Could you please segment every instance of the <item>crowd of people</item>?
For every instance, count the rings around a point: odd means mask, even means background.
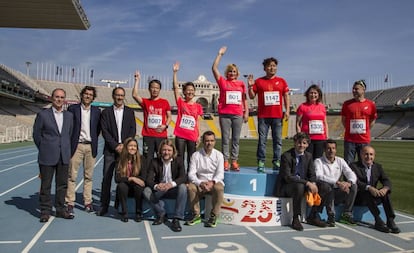
[[[308,224],[321,227],[334,226],[336,221],[355,226],[352,214],[354,204],[367,205],[375,219],[375,229],[384,232],[400,233],[394,221],[395,216],[391,202],[391,183],[381,165],[375,162],[375,150],[370,144],[370,131],[377,117],[375,104],[365,97],[366,83],[362,80],[356,81],[352,87],[353,98],[344,102],[341,114],[345,130],[344,147],[344,159],[336,155],[337,143],[329,137],[326,108],[322,101],[322,90],[316,85],[311,85],[305,92],[306,101],[297,108],[294,142],[294,146],[282,154],[282,126],[289,117],[290,111],[289,87],[286,81],[277,75],[278,60],[272,57],[263,61],[264,76],[254,79],[253,75],[247,75],[247,86],[238,78],[240,74],[236,64],[228,64],[222,77],[218,66],[228,47],[221,47],[213,62],[212,71],[219,88],[218,109],[222,140],[221,151],[215,149],[216,135],[211,131],[205,131],[200,138],[200,119],[203,113],[201,105],[195,102],[195,86],[192,82],[183,83],[181,93],[177,75],[180,68],[179,62],[173,64],[173,89],[178,111],[174,129],[175,141],[167,139],[167,130],[172,120],[170,103],[159,95],[163,84],[157,79],[148,82],[149,99],[139,94],[140,71],[136,71],[132,97],[141,106],[144,117],[142,131],[142,151],[140,152],[136,135],[135,111],[124,104],[126,92],[122,87],[115,87],[112,93],[113,105],[101,111],[91,104],[97,95],[94,87],[85,85],[80,94],[80,103],[63,110],[66,94],[60,87],[54,90],[51,97],[52,107],[38,113],[33,128],[33,139],[39,151],[38,159],[41,182],[39,198],[41,214],[39,222],[47,222],[52,214],[51,184],[54,176],[56,188],[55,202],[56,218],[74,219],[75,189],[79,169],[82,163],[84,174],[83,203],[86,212],[95,212],[99,216],[108,215],[111,198],[111,184],[115,173],[116,193],[115,206],[122,222],[128,222],[127,197],[135,198],[135,222],[142,222],[142,203],[144,199],[150,204],[156,216],[152,224],[159,225],[168,222],[164,199],[175,199],[175,209],[170,226],[173,231],[180,232],[186,206],[188,202],[192,213],[191,218],[185,221],[185,225],[194,225],[202,222],[199,200],[206,194],[211,194],[211,211],[205,222],[206,227],[216,227],[224,194],[224,173],[231,169],[237,173],[240,169],[239,157],[241,125],[249,119],[247,96],[251,99],[257,97],[258,139],[256,156],[257,160],[257,173],[265,173],[267,135],[270,127],[273,144],[272,169],[278,172],[274,193],[275,197],[291,197],[293,201],[291,228],[301,231],[302,200],[309,194],[320,196],[320,205],[313,205],[306,219]],[[92,184],[98,144],[98,137],[101,133],[104,139],[104,161],[99,210],[95,210],[92,201]],[[344,203],[344,212],[336,218],[334,204]],[[387,221],[381,219],[377,203],[383,203]],[[321,221],[320,214],[325,207],[328,219]],[[202,147],[196,150],[201,141]]]

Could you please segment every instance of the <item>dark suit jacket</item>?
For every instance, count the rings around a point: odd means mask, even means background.
[[[391,187],[392,185],[390,180],[384,171],[382,165],[374,162],[371,168],[371,174],[370,185],[376,188],[379,182],[384,186],[390,187],[389,188],[391,193]],[[361,191],[365,190],[366,186],[368,185],[368,181],[366,175],[365,169],[365,165],[361,162],[359,161],[351,164],[351,168],[355,173],[357,177],[357,182],[358,190],[362,190]]]
[[[119,144],[118,139],[118,132],[114,112],[113,105],[112,107],[107,108],[102,111],[101,118],[101,124],[102,134],[105,140],[104,154],[111,154],[115,153],[115,147]],[[124,105],[123,120],[121,135],[122,144],[126,138],[131,137],[135,137],[136,133],[136,127],[134,111],[130,108]]]
[[[101,129],[100,122],[100,118],[101,112],[99,108],[95,106],[91,106],[90,121],[90,129],[92,152],[92,156],[96,158],[98,146],[98,137],[100,133]],[[80,134],[81,128],[81,104],[75,104],[68,107],[68,111],[69,111],[74,115],[73,133],[71,141],[71,155],[73,156],[77,148],[79,141]]]
[[[295,175],[296,169],[296,158],[295,149],[291,147],[291,149],[283,153],[281,157],[281,165],[279,173],[276,183],[275,188],[275,196],[283,197],[283,193],[282,189],[285,184],[294,183],[294,182],[299,183],[306,184],[307,181],[316,182],[316,174],[314,165],[312,155],[311,153],[305,151],[304,156],[302,161],[304,166],[303,168],[306,175],[305,179],[300,179]]]
[[[63,113],[63,120],[62,131],[60,134],[59,132],[52,108],[48,108],[38,113],[35,120],[33,128],[33,138],[38,150],[38,163],[47,166],[53,166],[58,164],[60,158],[62,158],[62,164],[69,164],[71,156],[71,138],[73,127],[73,116],[71,112],[65,111]]]
[[[151,162],[147,172],[146,185],[152,189],[154,189],[155,185],[162,182],[164,174],[163,173],[163,164],[162,160],[158,158],[154,158]],[[187,181],[185,170],[181,160],[177,159],[174,159],[171,163],[171,173],[173,181],[175,181],[177,185],[184,183]]]

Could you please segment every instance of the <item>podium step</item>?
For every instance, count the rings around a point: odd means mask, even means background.
[[[241,167],[239,172],[231,171],[226,171],[224,179],[225,186],[224,190],[226,194],[238,195],[249,196],[273,196],[273,192],[277,177],[278,173],[268,168],[265,171],[265,173],[258,173],[256,167]]]

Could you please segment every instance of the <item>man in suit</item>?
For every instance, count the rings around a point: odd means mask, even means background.
[[[187,197],[187,188],[185,184],[187,180],[185,170],[181,160],[177,158],[177,150],[172,141],[167,139],[162,141],[159,147],[158,156],[151,161],[147,176],[146,184],[147,186],[144,190],[144,196],[151,204],[156,213],[157,217],[153,224],[154,225],[161,225],[165,220],[165,214],[164,203],[160,198],[172,198],[176,199],[175,212],[172,222],[171,229],[176,232],[180,232],[182,229],[179,220],[183,220]]]
[[[91,104],[96,97],[96,91],[95,87],[89,86],[85,86],[81,91],[80,95],[81,99],[81,103],[69,106],[68,111],[72,112],[74,121],[73,124],[73,133],[71,141],[71,153],[72,157],[69,166],[69,170],[68,187],[66,197],[68,212],[74,215],[74,210],[73,210],[76,197],[76,192],[75,192],[77,176],[81,163],[83,163],[84,172],[83,176],[84,180],[83,196],[85,211],[90,212],[94,212],[92,200],[93,175],[98,146],[98,137],[100,133],[100,117],[101,113],[98,107],[92,106]]]
[[[400,229],[396,225],[394,221],[395,215],[392,205],[391,198],[391,182],[389,178],[386,174],[381,164],[375,162],[375,151],[373,147],[369,145],[363,147],[360,154],[361,161],[355,162],[351,164],[351,167],[357,176],[357,183],[358,187],[357,196],[355,202],[356,205],[367,205],[375,220],[375,224],[374,226],[376,230],[386,233],[390,232],[393,233],[399,233]],[[383,204],[384,209],[387,219],[386,225],[380,217],[380,212],[377,206],[380,202]],[[377,187],[378,183],[381,183],[381,188]]]
[[[38,160],[40,171],[41,183],[39,200],[41,213],[40,222],[47,222],[52,212],[51,183],[55,173],[55,201],[56,217],[68,219],[73,219],[73,215],[69,214],[65,207],[65,197],[67,189],[68,170],[68,166],[71,156],[70,152],[71,138],[73,126],[73,117],[72,113],[63,110],[66,94],[63,89],[58,88],[53,90],[51,98],[52,102],[52,107],[39,112],[36,117],[33,128],[33,138],[38,150]]]
[[[117,159],[122,150],[124,140],[129,137],[135,137],[136,133],[136,126],[134,112],[132,109],[124,105],[125,91],[123,87],[117,87],[113,89],[112,96],[114,102],[112,106],[102,111],[101,118],[101,124],[102,134],[105,140],[104,153],[104,161],[103,176],[100,201],[101,203],[101,208],[97,215],[100,216],[104,216],[108,212],[111,194],[111,184]]]
[[[318,193],[318,188],[316,184],[316,174],[311,153],[305,151],[309,144],[310,140],[309,136],[306,133],[300,132],[293,137],[294,143],[294,147],[282,154],[281,161],[281,168],[276,182],[275,191],[275,196],[280,197],[291,197],[293,200],[293,213],[292,228],[299,231],[303,230],[299,217],[301,214],[301,206],[305,191],[308,191],[312,193]],[[312,224],[322,227],[326,226],[326,223],[314,219]]]

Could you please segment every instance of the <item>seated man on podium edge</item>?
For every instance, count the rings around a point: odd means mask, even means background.
[[[302,203],[306,191],[314,194],[318,193],[318,187],[316,183],[316,174],[312,156],[312,154],[304,150],[309,146],[310,140],[309,136],[306,133],[300,132],[293,137],[294,143],[294,147],[283,153],[281,157],[281,168],[278,176],[276,182],[274,194],[277,197],[291,197],[293,201],[293,211],[292,228],[298,231],[303,231],[303,227],[300,221]],[[315,217],[309,217],[312,221],[311,224],[316,226],[325,227],[326,223],[320,220],[319,215],[315,215]]]

